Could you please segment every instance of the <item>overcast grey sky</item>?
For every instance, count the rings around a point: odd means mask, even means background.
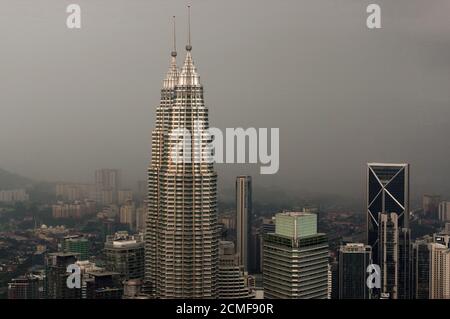
[[[450,0],[370,0],[192,0],[192,28],[193,56],[204,85],[211,127],[280,127],[280,172],[274,176],[258,177],[259,165],[218,165],[221,187],[233,187],[232,180],[236,174],[251,173],[259,185],[279,187],[297,192],[301,191],[334,193],[346,196],[360,195],[364,190],[364,170],[366,162],[377,161],[411,162],[413,192],[435,192],[450,196],[450,19]],[[90,181],[97,167],[121,168],[128,181],[144,179],[150,156],[150,140],[163,77],[167,71],[171,46],[171,15],[177,15],[179,64],[183,61],[186,38],[186,0],[3,0],[0,5],[2,16],[0,20],[0,167],[34,178],[47,180]],[[65,7],[71,3],[79,3],[82,9],[82,30],[67,30]],[[365,25],[368,3],[379,3],[382,9],[382,30],[368,30]]]

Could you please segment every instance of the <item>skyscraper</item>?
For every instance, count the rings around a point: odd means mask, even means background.
[[[89,240],[86,238],[80,235],[70,235],[72,236],[68,236],[64,237],[62,244],[62,251],[68,253],[77,253],[78,255],[78,260],[88,260],[89,256]]]
[[[450,235],[450,222],[446,222],[444,228],[444,233]]]
[[[120,207],[119,215],[119,219],[120,223],[128,225],[130,230],[135,230],[136,228],[136,210],[135,203],[131,200],[129,200]]]
[[[339,299],[339,262],[336,257],[334,260],[330,260],[330,266],[332,278],[331,277],[332,282],[331,293],[331,299]]]
[[[136,231],[144,233],[145,231],[146,220],[148,211],[148,207],[145,201],[143,204],[136,209],[136,222],[135,227]]]
[[[291,299],[328,299],[329,270],[328,263],[329,254],[328,249],[328,240],[325,234],[317,233],[317,215],[303,212],[289,212],[276,214],[275,233],[269,233],[264,236],[263,275],[264,294],[265,298]]]
[[[252,223],[252,185],[251,176],[238,176],[236,179],[236,227],[236,252],[239,258],[239,262],[243,265],[245,271],[249,271],[250,267],[254,272],[256,260],[250,260],[249,256],[250,256],[251,229]]]
[[[217,298],[217,282],[219,258],[219,233],[217,209],[217,176],[212,163],[199,160],[198,155],[211,138],[203,134],[195,134],[198,129],[205,130],[209,128],[208,119],[208,111],[204,101],[203,88],[192,58],[192,49],[189,30],[189,37],[184,65],[179,73],[176,63],[176,49],[173,50],[171,64],[161,92],[161,101],[156,112],[156,127],[152,134],[152,160],[148,170],[149,188],[148,204],[149,208],[146,232],[146,290],[156,298]],[[181,128],[196,137],[187,141],[183,138],[183,145],[191,148],[191,153],[185,149],[175,157],[173,151],[177,148],[179,141],[170,134]]]
[[[413,299],[412,278],[412,251],[411,236],[411,232],[409,228],[403,228],[398,231],[399,237],[398,243],[399,247],[398,250],[399,254],[398,277],[398,299]]]
[[[119,189],[120,185],[120,171],[117,169],[99,169],[95,171],[95,185],[97,186],[97,190],[111,190],[116,191]]]
[[[430,246],[430,299],[450,299],[450,250],[447,246],[437,243],[431,243]]]
[[[433,242],[441,244],[447,247],[448,248],[450,248],[450,235],[445,233],[434,233],[432,237],[433,238]]]
[[[379,242],[378,240],[379,263],[381,271],[381,294],[388,295],[390,299],[397,299],[398,297],[399,250],[398,217],[397,213],[383,213],[379,215]]]
[[[262,224],[259,229],[258,240],[259,238],[259,258],[256,273],[261,273],[263,268],[263,255],[264,251],[263,246],[263,239],[266,234],[275,232],[275,217],[271,217],[273,218],[263,218]]]
[[[118,273],[105,271],[95,271],[91,272],[88,272],[84,275],[88,277],[86,280],[86,295],[87,299],[121,299],[123,292],[123,287]]]
[[[123,190],[119,190],[117,196],[117,200],[119,205],[125,204],[127,201],[134,200],[132,191],[127,189],[121,189]]]
[[[117,202],[117,192],[120,187],[120,171],[116,169],[99,169],[95,171],[95,197],[96,201],[104,205],[108,205]]]
[[[398,228],[409,228],[409,164],[367,163],[367,193],[366,197],[367,201],[367,244],[372,247],[372,252],[373,260],[378,260],[378,236],[379,232],[378,215],[384,212],[394,212],[398,214]]]
[[[431,246],[430,240],[423,239],[419,239],[414,242],[412,250],[413,254],[412,261],[412,281],[413,299],[429,299],[430,295],[430,252]]]
[[[132,279],[144,279],[144,243],[142,235],[137,235],[131,236],[126,232],[118,232],[111,236],[107,236],[106,242],[104,248],[106,260],[106,268],[107,270],[119,273],[123,279],[127,280]]]
[[[80,284],[81,288],[81,298],[83,299],[87,299],[87,282],[90,278],[88,273],[91,272],[99,272],[104,271],[104,268],[98,266],[94,263],[89,261],[90,260],[84,260],[82,261],[77,261],[76,264],[79,268],[81,277],[80,280],[81,280]]]
[[[422,202],[423,214],[427,218],[437,220],[439,217],[439,205],[441,201],[441,196],[439,195],[434,195],[424,194],[422,198]]]
[[[439,219],[440,221],[445,222],[449,222],[450,220],[450,201],[442,201],[439,205],[438,211]]]
[[[67,267],[77,261],[77,254],[71,253],[52,253],[47,256],[46,263],[45,290],[46,299],[80,299],[82,295],[81,288],[69,288],[67,285],[67,280],[70,274],[67,271]]]
[[[40,299],[39,282],[39,278],[31,274],[27,274],[17,278],[13,278],[8,284],[8,299]]]
[[[338,269],[339,273],[339,299],[370,299],[371,293],[366,283],[367,277],[367,268],[372,262],[371,247],[360,243],[349,243],[344,246],[341,246],[339,250],[339,265]]]
[[[138,279],[131,279],[133,280],[128,280],[123,282],[123,289],[124,291],[122,299],[142,299],[144,298],[147,299],[148,297],[146,294],[145,297],[142,293],[142,284],[143,284],[142,280]]]
[[[254,293],[249,289],[247,278],[248,274],[244,272],[243,266],[239,263],[239,259],[235,251],[234,243],[230,241],[220,241],[219,268],[218,286],[219,298],[222,299],[245,299],[254,297]]]

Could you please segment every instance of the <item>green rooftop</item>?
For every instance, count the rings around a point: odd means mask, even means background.
[[[312,235],[317,234],[317,215],[312,213],[300,212],[285,212],[276,214],[275,221],[275,232],[276,234],[293,238],[299,238]]]

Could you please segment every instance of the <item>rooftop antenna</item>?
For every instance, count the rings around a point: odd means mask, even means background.
[[[190,10],[191,6],[189,4],[188,6],[188,44],[186,45],[186,49],[187,51],[191,51],[192,50],[191,39],[190,22]]]

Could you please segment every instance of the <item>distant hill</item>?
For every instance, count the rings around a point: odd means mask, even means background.
[[[7,171],[0,168],[0,190],[4,189],[8,189],[23,188],[32,184],[34,182],[30,179],[13,173]]]

